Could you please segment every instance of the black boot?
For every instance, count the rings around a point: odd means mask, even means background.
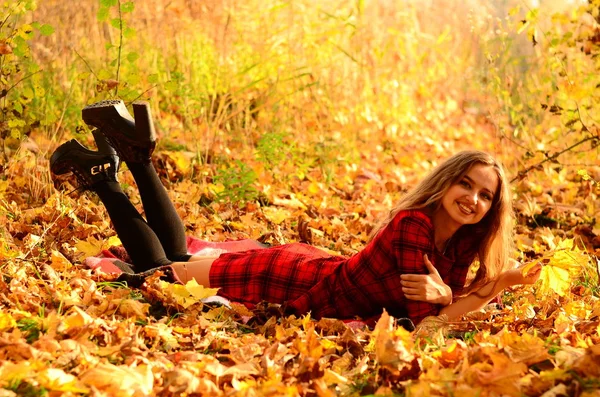
[[[136,102],[132,103],[135,119],[134,121],[122,100],[105,100],[86,106],[82,111],[82,118],[89,125],[100,129],[123,161],[139,163],[146,163],[151,161],[151,155],[156,145],[156,135],[150,112],[149,104],[145,102]]]
[[[83,146],[75,139],[69,141],[59,146],[52,155],[50,161],[50,168],[53,174],[60,175],[70,172],[74,173],[82,189],[88,189],[96,183],[102,181],[117,181],[117,174],[119,166],[119,158],[114,150],[108,143],[103,135],[100,131],[94,131],[93,135],[98,147],[98,151],[92,151]]]

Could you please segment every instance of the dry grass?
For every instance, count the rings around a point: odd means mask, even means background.
[[[239,159],[256,149],[265,133],[284,134],[284,143],[303,152],[314,152],[326,178],[332,174],[331,165],[337,161],[370,163],[361,157],[361,145],[381,146],[381,160],[412,169],[416,163],[425,171],[439,158],[461,149],[473,147],[487,150],[503,158],[512,173],[526,166],[520,156],[528,150],[535,150],[548,130],[559,130],[565,122],[540,110],[539,105],[546,96],[543,84],[556,70],[548,70],[544,55],[534,48],[527,36],[514,34],[516,18],[505,17],[513,4],[494,5],[475,1],[321,1],[177,1],[151,0],[135,3],[134,13],[124,15],[124,22],[135,29],[136,36],[124,39],[120,67],[120,94],[131,100],[138,97],[152,101],[157,122],[165,146],[182,145],[201,162],[222,158]],[[47,95],[35,103],[36,110],[48,119],[32,136],[44,157],[63,140],[75,136],[89,143],[89,137],[74,132],[83,126],[78,115],[83,104],[114,95],[114,91],[98,90],[98,80],[115,79],[119,30],[96,20],[99,1],[85,0],[73,4],[57,1],[43,1],[29,18],[55,26],[55,34],[32,41],[33,56],[44,72],[37,83],[46,87]],[[130,63],[128,53],[136,53],[140,58]],[[528,10],[523,2],[513,2],[522,6],[521,14]],[[545,149],[557,143],[555,138]]]

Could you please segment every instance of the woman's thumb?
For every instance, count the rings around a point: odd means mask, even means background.
[[[439,275],[439,273],[435,267],[433,265],[428,258],[427,254],[424,254],[424,262],[426,266],[430,273],[430,274],[434,274]]]

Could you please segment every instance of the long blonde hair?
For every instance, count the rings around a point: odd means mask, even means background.
[[[499,275],[507,264],[513,250],[513,226],[514,218],[511,193],[503,167],[494,157],[487,153],[480,151],[462,151],[452,156],[439,165],[411,190],[401,198],[398,203],[380,223],[375,226],[370,235],[371,240],[391,222],[400,211],[414,209],[430,209],[433,213],[441,207],[442,199],[450,187],[460,181],[470,170],[473,166],[479,164],[493,167],[497,174],[499,182],[498,189],[494,196],[491,208],[481,221],[472,225],[465,225],[460,228],[461,234],[479,237],[479,245],[475,249],[480,265],[475,277],[465,293],[478,288]]]

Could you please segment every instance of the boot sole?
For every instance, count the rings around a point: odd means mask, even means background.
[[[111,145],[122,159],[126,161],[139,162],[143,162],[148,161],[156,145],[156,135],[150,118],[149,103],[134,103],[134,112],[139,118],[144,127],[149,129],[149,136],[144,140],[123,131],[130,130],[135,134],[136,128],[135,120],[132,118],[122,100],[107,100],[86,106],[82,111],[82,117],[86,124],[100,129]],[[129,150],[130,147],[141,149],[148,152],[148,155]],[[129,124],[130,121],[133,125]]]

